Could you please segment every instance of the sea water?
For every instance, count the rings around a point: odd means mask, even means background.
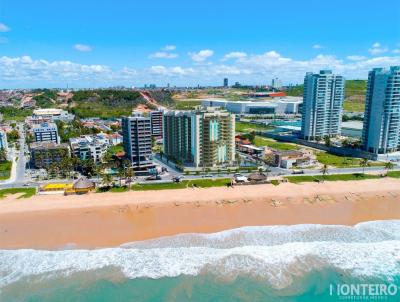
[[[302,301],[306,302],[321,301],[400,301],[400,220],[365,222],[352,227],[346,226],[311,225],[246,227],[210,234],[186,234],[127,244],[114,248],[88,250],[72,249],[52,251],[25,249],[24,250],[0,250],[0,301],[183,301]],[[385,286],[398,289],[396,295],[351,295],[336,290],[341,285],[356,286],[363,284]]]

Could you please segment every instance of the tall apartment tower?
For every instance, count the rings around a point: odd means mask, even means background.
[[[281,89],[282,87],[282,83],[280,79],[278,78],[273,78],[271,84],[272,87],[276,89]]]
[[[341,76],[332,74],[331,70],[321,70],[319,74],[309,73],[306,74],[304,82],[304,91],[302,111],[302,122],[301,135],[303,139],[312,140],[320,138],[338,136],[341,132],[342,111],[344,96],[344,78]]]
[[[235,157],[235,116],[231,113],[213,108],[207,108],[194,111],[171,111],[164,114],[164,153],[171,158],[187,163],[192,164],[196,167],[213,167],[228,164],[233,164]]]
[[[137,171],[147,172],[149,169],[154,168],[154,164],[152,162],[152,148],[151,121],[150,117],[145,117],[139,113],[135,113],[129,117],[123,117],[122,120],[123,144],[126,157],[132,162],[132,165],[135,169]]]
[[[226,88],[229,86],[228,82],[228,78],[224,78],[223,83],[223,87]]]
[[[54,123],[40,123],[42,124],[37,124],[33,126],[33,133],[35,138],[35,142],[52,142],[57,144],[60,143],[60,139],[58,135],[58,129],[56,124]]]
[[[152,136],[155,138],[162,138],[163,134],[163,112],[160,110],[156,111],[152,111],[149,113],[151,120],[151,128]]]
[[[399,150],[400,144],[400,66],[393,66],[389,70],[381,68],[376,68],[369,72],[365,106],[362,140],[363,145],[363,149],[369,152],[377,154],[382,154],[392,152]]]

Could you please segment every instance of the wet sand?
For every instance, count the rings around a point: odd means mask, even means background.
[[[400,179],[380,179],[376,180],[294,184],[286,183],[278,186],[262,185],[227,188],[192,189],[114,193],[93,193],[82,196],[69,196],[47,195],[35,196],[29,199],[16,199],[11,196],[0,201],[0,248],[25,248],[60,249],[69,246],[89,248],[117,246],[128,242],[184,233],[199,232],[215,232],[245,226],[316,223],[317,224],[333,224],[352,225],[363,221],[393,219],[400,219]]]

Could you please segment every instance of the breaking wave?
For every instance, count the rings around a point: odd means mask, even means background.
[[[145,241],[126,244],[119,247],[93,250],[71,250],[51,251],[26,249],[22,250],[0,250],[0,289],[16,282],[29,279],[42,281],[63,277],[67,278],[73,274],[109,270],[114,271],[128,279],[191,276],[207,274],[230,278],[236,278],[240,276],[250,276],[264,279],[273,289],[283,289],[292,285],[295,281],[315,271],[333,270],[344,276],[371,277],[383,278],[390,281],[392,277],[400,275],[400,220],[361,223],[353,227],[345,226],[313,225],[246,227],[210,234],[186,234]]]

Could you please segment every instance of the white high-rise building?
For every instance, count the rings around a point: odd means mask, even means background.
[[[282,87],[282,83],[280,79],[278,78],[273,78],[272,81],[271,86],[276,89],[281,89]]]
[[[331,70],[321,70],[319,74],[315,74],[310,72],[306,74],[304,82],[304,92],[302,112],[302,126],[301,137],[308,140],[321,139],[327,136],[331,137],[340,135],[341,131],[341,125],[343,108],[344,92],[344,78],[341,76],[332,74]]]
[[[377,154],[382,154],[392,152],[399,150],[400,144],[400,66],[393,66],[389,70],[381,68],[376,68],[369,72],[365,109],[363,129],[362,139],[363,145],[363,149],[369,152]]]

